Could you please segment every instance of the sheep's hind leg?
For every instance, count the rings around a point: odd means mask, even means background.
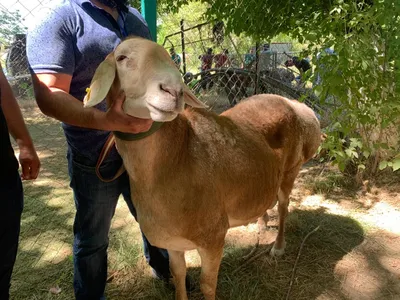
[[[176,291],[175,298],[177,300],[186,300],[188,299],[187,294],[185,283],[186,275],[186,265],[184,253],[183,251],[174,251],[168,250],[169,257],[170,263],[170,268],[173,278],[174,276],[175,286]]]
[[[286,245],[284,234],[285,230],[285,219],[287,215],[288,211],[288,196],[286,197],[282,191],[281,192],[281,188],[278,193],[279,205],[278,203],[279,223],[279,227],[277,236],[274,244],[270,252],[271,256],[281,256],[284,254],[284,250]]]
[[[201,290],[206,300],[213,300],[215,299],[219,268],[221,262],[223,251],[223,244],[219,247],[213,247],[213,249],[209,249],[199,248],[198,252],[201,258],[201,279],[200,277]]]
[[[283,181],[278,192],[278,202],[279,224],[278,234],[273,247],[270,252],[271,256],[281,256],[284,254],[284,250],[286,245],[285,238],[284,233],[285,235],[285,220],[288,214],[289,196],[291,192],[296,178],[299,171],[299,169],[294,169],[284,177]]]

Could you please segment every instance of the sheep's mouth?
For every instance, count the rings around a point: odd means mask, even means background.
[[[162,113],[169,114],[176,113],[175,110],[166,110],[155,106],[150,103],[147,103],[149,107],[150,108]]]

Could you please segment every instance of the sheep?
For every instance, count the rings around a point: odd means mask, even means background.
[[[229,228],[248,224],[257,220],[261,228],[268,219],[266,212],[278,202],[279,231],[270,255],[283,255],[285,246],[284,223],[288,210],[289,196],[302,164],[313,157],[321,141],[320,125],[313,111],[304,104],[275,95],[258,95],[251,97],[219,115],[204,109],[205,105],[194,96],[183,82],[179,72],[163,47],[151,41],[136,37],[130,37],[122,42],[100,65],[96,71],[84,102],[84,107],[92,107],[105,99],[110,107],[114,93],[124,90],[126,97],[123,108],[127,114],[141,118],[151,118],[158,126],[150,136],[132,141],[115,132],[116,145],[130,178],[133,202],[137,210],[137,217],[141,228],[152,245],[169,250],[171,273],[175,281],[177,300],[188,299],[185,287],[186,266],[184,254],[187,250],[197,249],[201,259],[201,268],[200,289],[207,300],[215,299],[218,273],[222,256],[225,236]]]

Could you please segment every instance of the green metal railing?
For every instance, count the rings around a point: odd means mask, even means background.
[[[153,41],[157,41],[157,0],[141,0],[141,8],[142,14],[148,24],[149,29],[152,36]]]

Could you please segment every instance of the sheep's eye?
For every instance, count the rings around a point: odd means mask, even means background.
[[[119,55],[121,56],[118,56],[116,60],[118,61],[116,62],[120,62],[126,59],[128,57],[124,55]]]

